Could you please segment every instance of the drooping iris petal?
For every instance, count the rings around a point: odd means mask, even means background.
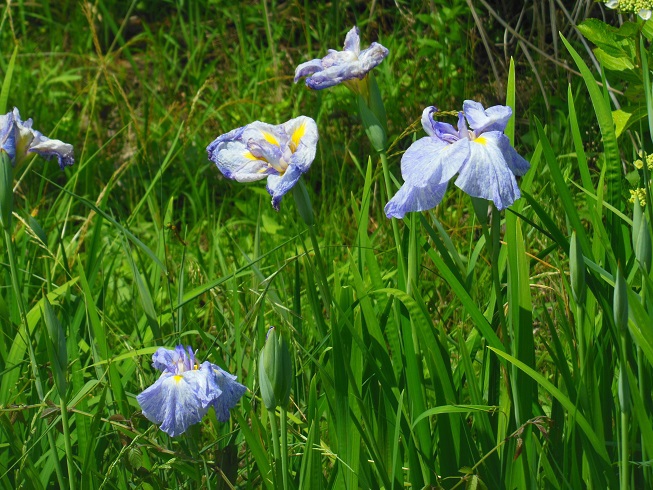
[[[217,419],[221,422],[227,422],[230,417],[230,411],[237,403],[244,394],[247,388],[236,381],[236,377],[225,371],[218,366],[211,364],[214,381],[221,390],[221,395],[213,400],[212,405],[214,407]]]
[[[272,204],[278,211],[281,199],[296,183],[303,173],[308,171],[315,157],[318,135],[317,126],[314,120],[305,116],[301,116],[276,126],[257,121],[220,136],[207,147],[208,156],[226,177],[241,182],[251,182],[268,177],[267,188],[272,197]]]
[[[375,42],[364,50],[360,51],[360,38],[357,26],[353,27],[348,33],[345,40],[343,51],[329,50],[327,55],[321,59],[315,59],[301,64],[297,66],[294,79],[295,83],[302,77],[306,77],[306,84],[310,89],[319,90],[333,86],[348,80],[357,79],[361,80],[388,55],[388,49]]]
[[[484,134],[469,143],[470,150],[468,159],[460,171],[455,184],[470,196],[482,198],[493,201],[497,209],[501,210],[511,205],[516,199],[520,198],[520,192],[514,175],[509,167],[503,154],[499,139],[506,136],[497,131]]]
[[[16,147],[16,152],[15,159],[19,160],[25,157],[29,153],[36,153],[47,159],[56,155],[60,168],[63,170],[66,166],[70,166],[74,164],[74,153],[73,146],[58,140],[48,138],[38,131],[32,128],[32,119],[22,121],[18,109],[14,107],[13,112],[13,118],[15,127]]]
[[[179,345],[174,350],[159,348],[153,356],[153,366],[163,372],[156,382],[136,397],[145,416],[155,424],[161,424],[160,429],[174,437],[180,435],[191,425],[199,422],[207,412],[210,406],[214,406],[219,420],[226,421],[229,417],[229,410],[234,407],[247,388],[235,381],[236,377],[207,361],[199,365],[192,348]]]
[[[208,410],[208,406],[203,406],[203,400],[199,393],[208,373],[197,371],[189,371],[180,375],[175,375],[167,372],[162,374],[154,384],[139,395],[137,399],[145,416],[152,422],[156,424],[161,424],[160,429],[173,437],[177,436],[186,431],[189,426],[200,422]]]
[[[448,185],[448,181],[443,183],[430,186],[420,187],[412,186],[404,184],[395,195],[386,205],[384,209],[386,216],[390,218],[394,217],[399,219],[409,212],[425,211],[431,209],[439,204],[443,197]]]

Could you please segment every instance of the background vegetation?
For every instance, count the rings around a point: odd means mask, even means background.
[[[0,8],[0,56],[5,112],[15,106],[44,134],[74,144],[77,163],[64,171],[37,158],[15,172],[13,225],[0,257],[0,488],[273,488],[279,480],[269,420],[285,414],[268,412],[259,397],[257,363],[268,325],[277,325],[290,339],[295,374],[287,417],[289,488],[646,488],[653,485],[652,363],[653,345],[650,262],[651,206],[632,208],[629,189],[641,188],[650,203],[649,168],[633,166],[641,151],[650,151],[651,97],[649,47],[653,26],[586,1],[289,1],[231,2],[218,0],[54,2],[8,2]],[[355,98],[343,86],[317,93],[292,82],[295,65],[341,47],[345,33],[355,24],[360,28],[364,46],[378,39],[391,53],[375,72],[388,116],[390,170],[400,184],[400,155],[421,132],[418,119],[426,105],[459,111],[465,98],[515,107],[514,145],[533,167],[519,183],[524,197],[505,213],[475,214],[469,198],[453,187],[437,209],[398,222],[398,240],[382,209],[387,200],[380,159],[364,136]],[[317,157],[305,179],[316,218],[315,231],[327,278],[320,288],[319,256],[289,194],[275,213],[264,185],[242,185],[224,179],[206,157],[205,146],[221,133],[256,120],[277,124],[302,114],[316,119],[320,133]],[[223,366],[250,389],[225,425],[212,413],[182,436],[171,440],[142,416],[135,396],[157,379],[150,358],[158,346],[193,345],[201,358]],[[600,18],[615,29],[586,21]]]

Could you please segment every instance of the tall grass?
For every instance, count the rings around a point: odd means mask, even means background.
[[[634,34],[638,64],[630,71],[645,95],[628,100],[625,125],[615,127],[607,80],[623,95],[620,78],[593,70],[576,38],[561,38],[558,55],[579,73],[564,92],[524,101],[520,86],[539,82],[507,56],[495,82],[475,60],[483,57],[475,19],[466,2],[254,2],[51,2],[23,3],[3,5],[0,20],[2,90],[0,114],[16,105],[44,134],[75,144],[76,164],[63,172],[37,158],[11,175],[13,211],[0,260],[0,488],[273,488],[278,480],[271,420],[278,417],[288,449],[285,476],[288,488],[649,488],[653,483],[650,462],[653,452],[652,396],[653,332],[650,256],[653,210],[628,203],[628,187],[642,187],[650,204],[650,169],[630,166],[640,150],[649,150],[653,115],[648,53],[650,24]],[[513,106],[516,116],[507,133],[532,166],[520,183],[523,198],[503,214],[476,208],[457,188],[435,209],[392,224],[382,213],[387,199],[382,158],[365,138],[354,97],[342,87],[315,93],[291,82],[295,65],[341,46],[346,31],[357,23],[365,43],[378,39],[392,54],[374,71],[388,114],[390,189],[400,183],[399,161],[425,106],[457,111],[465,97]],[[263,185],[228,183],[206,158],[205,147],[215,136],[255,120],[278,123],[301,114],[315,118],[320,132],[317,158],[304,179],[316,218],[313,228],[303,223],[290,193],[275,213]],[[193,345],[199,357],[223,366],[249,388],[225,425],[211,413],[179,438],[169,438],[141,415],[135,396],[157,379],[150,357],[159,346]],[[288,411],[266,410],[258,386],[258,355],[270,324],[289,334],[295,374]],[[491,52],[495,33],[488,24],[485,35]]]

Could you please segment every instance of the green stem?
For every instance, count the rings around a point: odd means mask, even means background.
[[[288,490],[288,456],[287,433],[287,412],[285,408],[281,408],[281,428],[280,432],[281,442],[281,451],[282,471],[283,489]]]
[[[585,309],[584,304],[577,304],[576,307],[577,336],[579,363],[581,377],[583,376],[585,369],[585,337],[584,333],[585,323]]]
[[[393,218],[391,220],[396,249],[397,250],[398,278],[398,288],[403,290],[406,286],[406,266],[404,262],[404,256],[402,250],[401,242],[398,225],[398,220]],[[393,194],[392,188],[388,161],[386,151],[381,151],[380,155],[384,177],[387,200],[391,198]]]
[[[68,483],[68,488],[71,490],[76,490],[76,480],[74,476],[73,456],[71,438],[67,406],[65,398],[65,393],[60,393],[60,405],[62,420],[63,431],[68,472],[69,476]]]
[[[628,490],[630,477],[629,472],[629,454],[630,450],[629,443],[629,406],[630,400],[627,387],[628,380],[626,375],[627,363],[626,336],[623,332],[621,335],[621,348],[622,354],[620,374],[620,383],[623,383],[622,387],[621,414],[621,441],[620,480],[620,490]]]
[[[13,240],[9,231],[11,228],[11,218],[4,229],[4,235],[6,248],[10,267],[10,271],[12,286],[16,300],[22,325],[23,325],[28,338],[26,342],[30,359],[30,363],[33,373],[35,381],[35,385],[39,399],[44,404],[45,399],[41,377],[38,367],[33,347],[33,337],[29,327],[21,290],[18,279],[18,269],[15,254]],[[59,458],[55,439],[52,430],[47,430],[47,435],[55,466],[55,470],[60,488],[65,488],[65,482],[63,472]],[[68,478],[72,481],[72,475]]]
[[[280,456],[279,433],[277,425],[276,416],[276,410],[269,410],[269,416],[272,435],[273,448],[274,452],[274,488],[279,488],[279,475],[280,469],[279,464]]]

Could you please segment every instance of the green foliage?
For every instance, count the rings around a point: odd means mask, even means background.
[[[559,55],[581,72],[564,93],[551,93],[552,112],[538,113],[542,100],[524,100],[523,84],[536,84],[529,71],[506,56],[505,101],[517,115],[505,132],[532,168],[520,181],[523,198],[502,214],[452,189],[436,210],[389,221],[382,206],[398,186],[401,152],[417,137],[422,108],[435,103],[444,111],[458,109],[465,98],[493,97],[479,55],[468,2],[284,2],[149,1],[45,2],[12,2],[2,7],[0,21],[2,89],[0,107],[19,107],[44,134],[75,144],[76,164],[63,172],[39,158],[13,170],[3,156],[2,200],[3,244],[0,266],[0,488],[404,488],[650,488],[653,484],[653,319],[651,170],[631,164],[651,152],[650,23],[628,22],[617,28],[589,18],[580,27],[604,71],[592,72],[579,45],[562,39],[568,51]],[[317,120],[321,138],[312,168],[275,213],[263,185],[227,182],[206,158],[204,148],[215,136],[254,120],[279,123],[303,113]],[[150,358],[157,348],[182,343],[197,349],[197,357],[222,365],[249,388],[225,425],[211,412],[179,438],[169,438],[142,416],[135,396],[157,379]],[[341,46],[344,33],[356,22],[365,43],[379,39],[392,53],[375,71],[368,101],[339,87],[315,93],[291,82],[295,65]],[[270,324],[288,333],[277,387],[265,387],[259,360]],[[628,204],[628,187],[642,189],[646,206]],[[265,402],[271,388],[278,400]]]

